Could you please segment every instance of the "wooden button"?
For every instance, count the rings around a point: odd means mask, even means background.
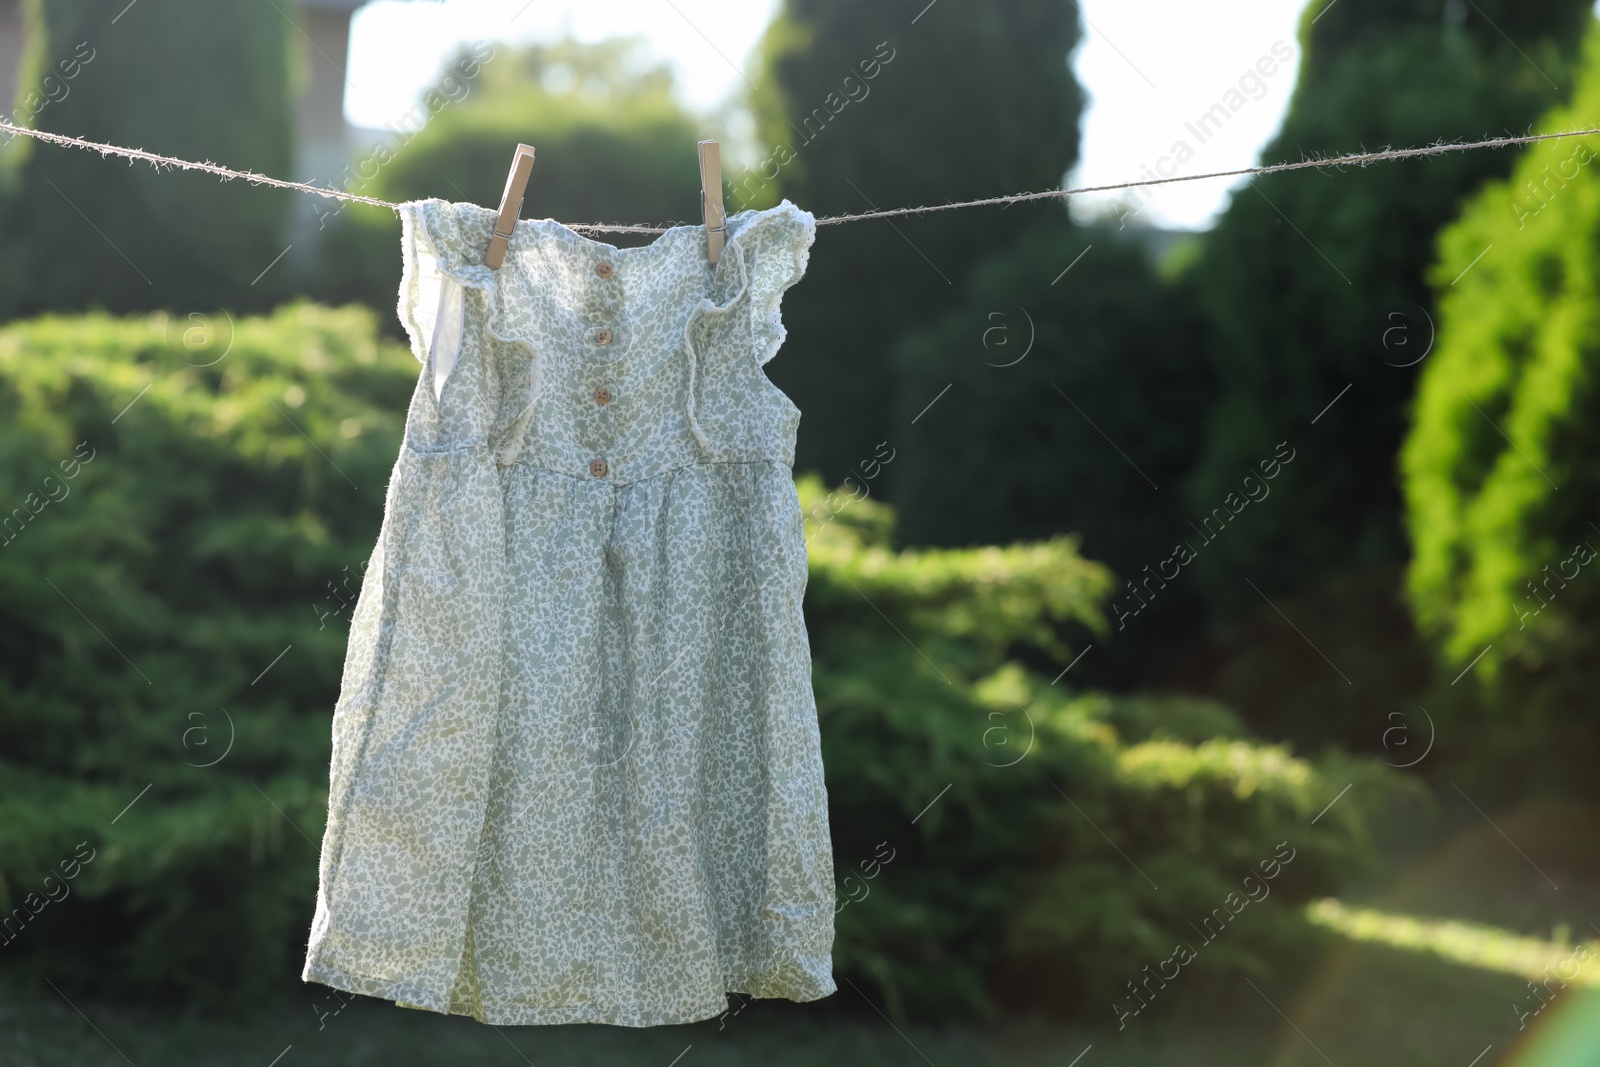
[[[609,262],[603,261],[595,265],[594,271],[602,279],[609,279],[614,273],[614,266]]]
[[[613,395],[610,389],[604,386],[599,386],[594,391],[594,399],[597,405],[603,406],[611,402]]]
[[[608,328],[602,327],[594,331],[594,342],[600,345],[610,345],[613,336],[612,331]]]
[[[589,468],[591,475],[597,478],[605,477],[608,472],[608,466],[605,460],[597,458],[591,461]]]

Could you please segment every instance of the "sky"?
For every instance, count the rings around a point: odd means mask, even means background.
[[[1138,180],[1143,173],[1193,174],[1251,166],[1283,118],[1300,56],[1294,32],[1305,0],[1079,0],[1087,32],[1072,64],[1089,95],[1079,165],[1067,179],[1072,187]],[[777,0],[607,0],[603,3],[551,0],[377,0],[358,11],[353,21],[345,111],[356,126],[380,128],[398,121],[461,44],[478,40],[518,43],[570,36],[587,43],[614,36],[637,36],[674,70],[684,104],[702,113],[725,109],[748,89],[746,67],[766,26],[777,10]],[[1239,183],[1213,179],[1151,189],[1142,196],[1088,195],[1073,199],[1073,212],[1080,217],[1113,210],[1155,226],[1197,230],[1211,225]],[[1216,104],[1225,105],[1227,121],[1199,128],[1198,119]],[[936,7],[919,17],[937,18]],[[735,134],[750,127],[733,124]]]

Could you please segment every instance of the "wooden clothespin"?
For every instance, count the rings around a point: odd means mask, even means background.
[[[498,214],[484,258],[485,265],[493,269],[498,269],[504,261],[516,223],[520,215],[525,191],[534,161],[534,147],[518,143],[501,201]]]
[[[698,142],[700,172],[702,183],[702,211],[707,239],[707,258],[710,265],[716,266],[725,243],[725,215],[721,172],[719,143],[713,139]]]

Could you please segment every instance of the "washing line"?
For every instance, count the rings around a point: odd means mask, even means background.
[[[1137,189],[1192,181],[1263,175],[1304,170],[1367,166],[1377,163],[1471,151],[1513,147],[1548,141],[1600,134],[1600,129],[1588,129],[1492,138],[1472,142],[1442,141],[1424,146],[1308,158],[1301,161],[1169,177],[1160,177],[1102,185],[1016,193],[966,201],[818,217],[815,224],[822,226],[870,220],[923,215],[968,208],[1011,205],[1031,201],[1065,199],[1078,195]],[[199,162],[18,126],[0,119],[0,130],[59,146],[76,148],[147,163],[159,170],[169,168],[210,173],[226,180],[243,180],[251,184],[294,190],[334,199],[386,208],[398,212],[400,204],[329,187],[290,181],[248,171],[236,170],[208,162]],[[567,228],[580,233],[613,233],[662,234],[671,225],[567,224]]]

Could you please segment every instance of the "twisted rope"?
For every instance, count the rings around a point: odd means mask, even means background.
[[[1600,129],[1583,129],[1551,133],[1500,137],[1470,142],[1441,142],[1421,147],[1364,152],[1328,157],[1316,157],[1293,162],[1101,185],[1018,193],[967,201],[827,216],[816,219],[818,227],[876,219],[915,216],[975,207],[1004,206],[1033,201],[1063,199],[1077,195],[1135,189],[1184,182],[1352,166],[1364,167],[1377,163],[1487,149],[1514,147],[1546,141],[1600,134]],[[0,130],[59,146],[77,148],[147,163],[158,170],[169,168],[210,173],[226,180],[243,180],[252,184],[299,191],[334,199],[399,210],[399,204],[330,187],[275,178],[250,171],[237,170],[209,162],[196,162],[19,126],[0,120]],[[568,229],[584,233],[662,234],[674,224],[662,226],[589,223],[568,225]]]

